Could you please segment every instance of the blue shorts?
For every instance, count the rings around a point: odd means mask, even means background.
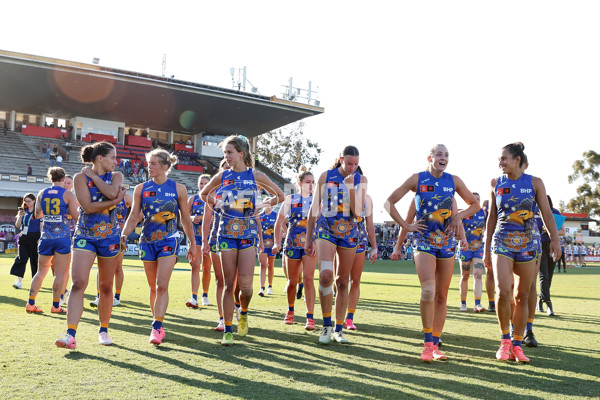
[[[236,250],[240,251],[244,250],[255,247],[256,249],[258,240],[255,238],[239,239],[219,237],[218,240],[218,245],[219,251]]]
[[[512,259],[516,263],[525,263],[530,262],[534,260],[538,257],[538,253],[536,250],[518,251],[512,251],[500,246],[495,246],[493,249],[493,253],[502,256]]]
[[[269,257],[274,257],[275,255],[272,251],[272,247],[265,247],[262,253],[267,255]]]
[[[460,255],[459,256],[461,261],[466,262],[470,261],[475,258],[480,259],[484,258],[483,257],[483,245],[480,249],[473,251],[469,250],[465,251],[461,249],[460,251]]]
[[[316,236],[315,234],[317,240],[324,240],[329,242],[335,245],[336,247],[351,248],[353,249],[357,247],[358,239],[356,235],[352,236],[337,237],[331,234],[329,230],[322,226],[317,229]],[[354,232],[357,233],[357,231]]]
[[[139,247],[139,256],[140,260],[145,261],[156,261],[161,258],[165,257],[174,256],[178,255],[180,240],[179,238],[169,238],[158,241],[147,243],[141,243]]]
[[[59,238],[57,239],[43,239],[39,240],[38,247],[38,254],[46,256],[52,256],[56,253],[61,254],[69,254],[71,251],[71,238]]]
[[[306,255],[304,249],[300,249],[296,248],[297,249],[286,249],[285,254],[289,259],[297,260],[301,260],[304,255]]]
[[[366,251],[367,245],[363,242],[361,242],[356,248],[356,254],[360,254]]]
[[[456,253],[456,240],[452,237],[444,236],[439,234],[433,239],[427,240],[423,237],[417,237],[415,241],[414,248],[415,255],[418,253],[426,253],[438,259],[445,259],[454,258]],[[432,236],[430,233],[428,237]]]
[[[111,258],[117,256],[120,251],[120,237],[118,236],[102,239],[88,239],[75,237],[73,241],[73,250],[79,250],[88,251],[94,253],[99,257],[106,258]]]

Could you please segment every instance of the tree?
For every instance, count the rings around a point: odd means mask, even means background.
[[[585,213],[589,214],[591,218],[596,218],[600,217],[600,154],[592,150],[583,153],[583,159],[575,161],[573,165],[574,173],[568,177],[569,183],[573,183],[582,178],[583,182],[577,189],[578,196],[570,200],[567,205],[567,209],[573,212],[580,213]]]
[[[310,167],[316,165],[319,161],[322,150],[319,145],[304,136],[304,122],[300,121],[259,136],[257,143],[257,156],[258,160],[279,174],[293,182],[301,167],[306,166],[310,171]]]

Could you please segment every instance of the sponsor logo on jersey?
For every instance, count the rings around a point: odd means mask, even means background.
[[[202,202],[201,201],[197,201],[193,203],[193,206],[197,206],[202,205]]]
[[[171,252],[173,251],[173,247],[169,246],[164,246],[162,249],[163,252]]]
[[[59,223],[63,221],[62,216],[60,215],[45,215],[43,219],[44,222],[53,223]]]
[[[163,194],[167,197],[176,197],[176,193],[169,192],[167,193]]]
[[[58,190],[54,189],[50,189],[52,190],[48,190],[47,194],[58,194]]]
[[[511,188],[499,188],[498,190],[497,188],[496,194],[499,195],[510,194],[511,192]]]
[[[292,203],[292,207],[295,208],[301,208],[303,207],[303,203]]]
[[[532,193],[533,191],[533,189],[529,188],[530,189],[522,188],[520,190],[521,193]]]
[[[434,192],[435,190],[434,186],[432,185],[420,185],[420,192]]]
[[[120,245],[118,244],[114,244],[109,246],[109,251],[113,251],[119,249]]]
[[[223,186],[226,186],[235,184],[235,180],[224,180],[223,182]]]
[[[254,243],[252,239],[242,239],[241,242],[242,245],[246,245]]]
[[[94,182],[91,180],[89,180],[87,185],[90,189],[91,188],[95,187]]]
[[[145,191],[147,192],[143,192],[143,197],[146,198],[152,197],[156,197],[157,193],[154,191]]]
[[[340,183],[338,182],[328,182],[327,185],[327,187],[331,188],[332,187],[339,187],[340,185]]]

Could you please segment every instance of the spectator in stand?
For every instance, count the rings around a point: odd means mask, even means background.
[[[32,172],[32,168],[30,164],[27,164],[27,174],[28,176],[32,176],[33,175]]]
[[[51,152],[51,148],[49,144],[47,142],[45,145],[45,154],[46,154],[45,158],[50,159]]]
[[[59,153],[56,157],[57,165],[59,167],[63,166],[62,165],[63,158]]]
[[[6,119],[3,124],[3,127],[4,135],[7,135],[8,129],[8,128],[7,124]]]

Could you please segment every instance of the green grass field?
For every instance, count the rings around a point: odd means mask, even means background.
[[[318,332],[307,332],[303,330],[305,307],[301,300],[296,303],[296,324],[289,326],[282,323],[287,301],[283,292],[284,280],[281,268],[276,268],[273,296],[258,297],[258,267],[255,279],[255,293],[249,313],[250,334],[242,340],[235,335],[235,344],[229,348],[218,345],[222,335],[213,330],[217,319],[213,280],[209,296],[212,306],[191,310],[184,305],[190,291],[189,265],[179,262],[170,283],[170,304],[165,321],[166,339],[159,348],[147,343],[152,319],[147,301],[148,289],[141,263],[135,259],[124,260],[125,278],[121,305],[113,309],[110,332],[115,345],[104,347],[97,343],[98,320],[96,311],[88,306],[95,294],[95,284],[90,284],[86,293],[86,305],[77,335],[78,349],[71,352],[56,348],[53,343],[66,329],[65,315],[50,315],[51,278],[47,277],[36,303],[47,312],[41,315],[25,314],[30,277],[26,275],[22,291],[11,288],[13,277],[8,275],[13,256],[1,255],[0,260],[0,377],[0,391],[5,398],[89,399],[144,398],[358,399],[407,398],[467,399],[531,398],[544,399],[596,398],[600,395],[600,300],[600,267],[571,269],[565,274],[555,274],[552,289],[555,318],[538,313],[533,329],[541,346],[524,351],[533,361],[528,365],[496,362],[494,356],[499,344],[499,331],[494,313],[459,313],[458,265],[451,285],[443,349],[449,358],[445,363],[421,364],[419,357],[423,344],[418,304],[420,289],[412,263],[383,261],[365,267],[361,288],[362,295],[354,320],[359,330],[345,333],[351,345],[318,345]],[[318,303],[314,314],[319,325],[321,315]],[[468,303],[472,309],[473,297],[470,291]]]

